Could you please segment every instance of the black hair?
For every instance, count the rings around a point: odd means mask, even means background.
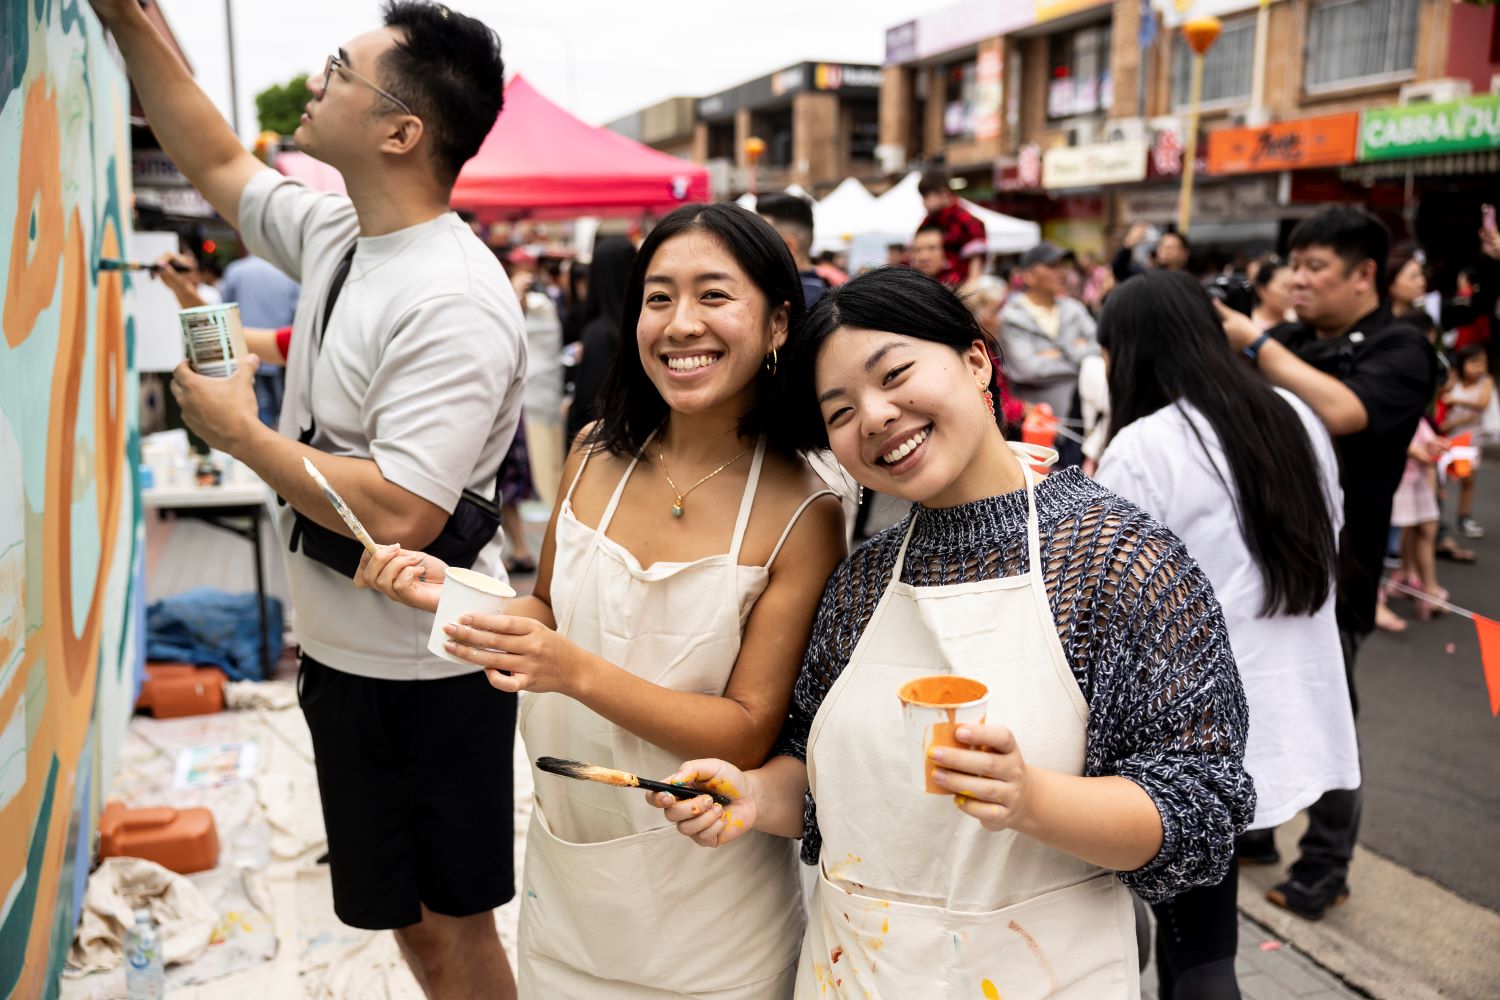
[[[913,243],[917,237],[925,233],[937,233],[940,237],[945,235],[942,226],[936,223],[928,223],[920,226],[915,232],[913,238]]]
[[[1161,236],[1158,240],[1157,246],[1161,245],[1159,242],[1169,236],[1177,238],[1182,244],[1184,250],[1190,257],[1192,253],[1192,244],[1187,235],[1173,227],[1169,227]]]
[[[1271,283],[1277,272],[1290,266],[1285,259],[1275,254],[1268,254],[1260,258],[1253,283],[1254,288],[1258,291]]]
[[[504,68],[499,37],[485,24],[439,4],[404,0],[388,0],[383,9],[384,25],[398,30],[401,38],[379,59],[383,86],[408,104],[422,122],[430,141],[430,153],[440,181],[451,186],[464,164],[476,153],[496,121],[504,100]]]
[[[595,410],[600,416],[588,440],[616,455],[636,454],[670,411],[646,372],[633,342],[643,303],[645,275],[657,251],[667,241],[684,233],[701,232],[717,239],[766,299],[767,318],[784,304],[789,309],[788,330],[795,331],[805,315],[804,295],[796,266],[782,236],[757,214],[728,203],[684,205],[662,218],[640,246],[625,286],[621,316],[621,346],[610,363]],[[780,402],[785,366],[772,373],[762,366],[756,376],[756,401],[741,419],[739,432],[746,436],[765,434],[768,448],[786,454],[793,453],[792,429]],[[596,256],[594,284],[598,281],[599,262]]]
[[[790,229],[798,244],[800,253],[805,256],[810,255],[814,231],[814,217],[811,202],[793,194],[782,192],[758,197],[755,212],[776,227]]]
[[[1485,355],[1487,345],[1482,343],[1470,343],[1456,350],[1453,355],[1453,369],[1458,372],[1460,379],[1462,379],[1463,368],[1473,357]]]
[[[919,178],[918,191],[922,197],[939,193],[952,193],[950,172],[945,169],[934,168],[924,171]]]
[[[786,192],[761,195],[756,202],[756,213],[766,218],[773,223],[785,223],[803,228],[811,232],[814,227],[814,215],[811,203],[808,200]]]
[[[820,348],[842,327],[877,330],[949,346],[961,355],[977,341],[997,349],[968,308],[953,291],[928,275],[911,268],[885,266],[860,275],[825,293],[800,327],[794,327],[786,353],[788,405],[797,434],[795,447],[804,453],[828,448],[827,428],[817,401],[816,362]],[[998,371],[992,369],[989,388],[998,400]]]
[[[835,262],[837,258],[837,252],[830,250],[824,250],[817,256],[818,262],[831,264]]]
[[[637,256],[634,246],[626,236],[610,236],[602,239],[595,245],[590,269],[586,303],[584,307],[585,323],[600,319],[618,327],[623,312],[626,293],[631,271]]]
[[[1327,246],[1344,262],[1346,273],[1368,259],[1375,264],[1374,286],[1383,291],[1386,287],[1386,264],[1390,243],[1389,230],[1379,219],[1364,209],[1350,205],[1334,205],[1323,209],[1299,223],[1289,237],[1289,249],[1294,251],[1316,246]]]
[[[1105,302],[1098,326],[1099,344],[1109,352],[1110,440],[1132,423],[1168,406],[1191,404],[1216,433],[1233,481],[1237,519],[1246,545],[1261,574],[1265,594],[1260,614],[1314,615],[1332,593],[1338,547],[1316,456],[1305,425],[1291,404],[1248,368],[1228,344],[1208,294],[1187,273],[1152,269],[1118,286]],[[1222,482],[1219,467],[1193,420],[1189,425]]]

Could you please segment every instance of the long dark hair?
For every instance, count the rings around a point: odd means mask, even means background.
[[[1217,435],[1232,476],[1237,518],[1245,543],[1261,574],[1265,594],[1260,614],[1314,615],[1331,593],[1338,551],[1316,456],[1304,424],[1292,406],[1246,366],[1229,345],[1209,297],[1192,278],[1182,272],[1154,270],[1122,283],[1107,299],[1097,327],[1100,344],[1109,352],[1110,436],[1166,406],[1189,404],[1206,419]],[[1188,422],[1221,482],[1223,477],[1194,421]]]
[[[837,330],[844,327],[883,331],[949,346],[961,355],[977,341],[990,345],[990,339],[964,303],[946,285],[910,267],[891,266],[870,271],[826,292],[799,328],[795,328],[786,350],[788,374],[788,409],[794,414],[797,449],[806,452],[829,448],[827,431],[817,399],[815,372],[818,350]],[[989,388],[998,400],[997,370],[992,369]]]
[[[647,438],[667,417],[669,408],[645,372],[633,341],[643,303],[645,276],[658,249],[670,239],[688,232],[704,232],[718,239],[765,297],[768,316],[785,303],[789,310],[789,331],[801,325],[805,312],[803,293],[795,264],[782,236],[759,216],[731,203],[685,205],[664,217],[649,234],[638,251],[626,285],[620,323],[621,339],[600,392],[596,412],[600,415],[589,440],[618,456],[637,453]],[[791,455],[791,424],[779,400],[783,378],[780,370],[771,374],[763,365],[756,376],[756,401],[742,417],[739,430],[745,436],[765,434],[770,449]]]

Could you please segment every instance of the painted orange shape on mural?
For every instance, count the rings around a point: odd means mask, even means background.
[[[56,92],[50,89],[45,74],[31,83],[25,101],[20,154],[16,217],[10,242],[11,249],[3,321],[4,335],[9,346],[16,347],[28,337],[40,313],[51,303],[56,287],[64,239],[64,217],[61,195],[60,142]]]

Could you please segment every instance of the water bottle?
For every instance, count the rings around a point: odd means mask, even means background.
[[[164,970],[161,948],[160,933],[148,909],[136,909],[135,914],[135,925],[128,930],[125,941],[126,993],[128,1000],[161,1000],[165,994]]]

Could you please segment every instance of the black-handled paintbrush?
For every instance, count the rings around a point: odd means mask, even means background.
[[[664,792],[683,800],[689,800],[702,795],[708,795],[721,806],[729,806],[733,800],[717,792],[643,778],[627,772],[567,759],[544,756],[536,760],[537,767],[543,771],[572,779],[591,781],[622,787]]]

